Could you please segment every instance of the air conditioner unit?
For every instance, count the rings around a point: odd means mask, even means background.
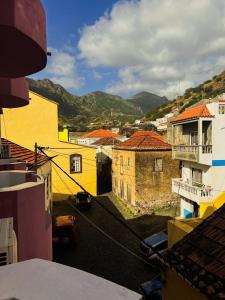
[[[17,242],[16,235],[13,229],[13,218],[3,218],[5,219],[0,219],[0,266],[11,264],[17,262]]]
[[[3,159],[7,159],[11,157],[11,149],[9,144],[4,144],[0,146],[0,158]]]

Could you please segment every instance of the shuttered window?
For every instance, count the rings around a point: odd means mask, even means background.
[[[154,168],[153,168],[155,172],[159,172],[163,171],[163,159],[161,158],[156,158],[154,161]]]
[[[81,173],[82,171],[82,156],[79,154],[74,154],[70,156],[70,173]]]
[[[197,186],[202,185],[202,171],[198,169],[194,169],[193,167],[192,172],[192,185]]]

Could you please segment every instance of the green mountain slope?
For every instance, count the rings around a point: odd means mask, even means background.
[[[208,80],[201,84],[195,87],[186,89],[183,96],[179,96],[175,99],[173,101],[169,101],[163,105],[154,110],[149,111],[146,115],[146,120],[154,120],[157,118],[163,117],[166,114],[172,111],[177,110],[180,112],[184,111],[187,108],[197,103],[203,99],[213,98],[220,94],[225,93],[225,71],[224,71],[218,75],[215,75],[212,79]]]
[[[99,124],[99,127],[112,123],[122,122],[131,121],[143,115],[140,110],[124,100],[123,98],[98,91],[82,96],[72,95],[61,86],[47,79],[41,80],[36,80],[28,79],[29,87],[31,90],[52,100],[53,100],[59,104],[59,115],[60,125],[67,125],[74,127],[78,130],[86,130],[87,126],[91,123]]]
[[[161,97],[157,95],[145,91],[128,98],[127,101],[138,109],[139,109],[141,113],[145,114],[151,110],[155,109],[160,106],[168,102],[168,99],[165,97]]]

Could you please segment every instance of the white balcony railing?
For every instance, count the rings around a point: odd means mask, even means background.
[[[212,188],[210,187],[203,187],[194,186],[190,184],[185,183],[182,178],[178,178],[176,179],[172,179],[172,191],[186,198],[199,203],[199,202],[204,201],[208,201],[212,200],[213,195],[212,194]]]
[[[207,159],[208,155],[206,154],[212,154],[212,145],[173,145],[173,158],[183,160],[188,160],[192,161],[199,162],[199,159],[203,160]]]
[[[11,157],[11,148],[9,144],[2,144],[4,145],[0,145],[0,159],[7,159]]]

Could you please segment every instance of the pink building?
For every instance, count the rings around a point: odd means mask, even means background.
[[[12,143],[3,139],[0,163],[0,219],[12,217],[17,240],[18,254],[18,260],[21,261],[34,258],[38,258],[52,260],[52,236],[50,211],[51,191],[51,164],[42,156],[38,154],[37,161],[38,165],[37,172],[27,171],[28,167],[32,167],[35,162],[35,153],[18,145]]]

